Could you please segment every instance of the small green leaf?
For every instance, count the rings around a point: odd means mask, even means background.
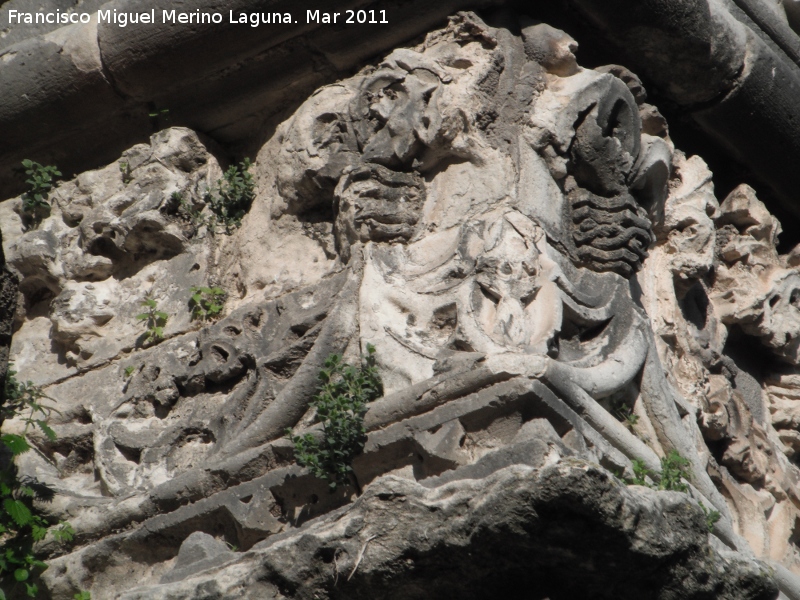
[[[29,578],[29,574],[28,570],[24,569],[18,569],[14,571],[14,576],[17,582],[24,582]]]
[[[26,505],[20,501],[12,499],[4,499],[3,504],[5,511],[18,526],[23,527],[29,524],[32,519],[32,514]]]
[[[50,441],[54,441],[58,438],[55,432],[52,428],[50,428],[46,421],[41,420],[37,420],[36,423],[42,431]]]
[[[65,522],[61,522],[59,527],[51,530],[54,538],[58,541],[72,541],[75,535],[75,531],[69,523]]]
[[[9,450],[12,454],[17,455],[25,453],[30,449],[30,445],[24,437],[14,434],[5,434],[0,436],[0,440]]]
[[[39,541],[45,538],[47,532],[47,528],[37,525],[31,525],[32,532],[31,534],[34,541]]]

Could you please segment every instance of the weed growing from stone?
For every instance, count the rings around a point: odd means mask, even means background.
[[[310,405],[316,409],[317,418],[323,425],[323,435],[320,441],[310,433],[303,436],[294,436],[291,429],[287,429],[287,435],[294,445],[295,459],[300,466],[307,467],[315,477],[328,480],[331,490],[352,482],[352,460],[362,452],[366,439],[366,431],[363,422],[368,403],[383,395],[383,387],[376,365],[375,347],[367,343],[367,355],[363,357],[361,366],[357,367],[344,363],[339,355],[331,355],[325,362],[324,368],[319,372],[320,388]]]
[[[661,459],[662,472],[658,486],[650,482],[655,479],[655,474],[647,468],[644,462],[636,459],[632,462],[634,477],[626,480],[628,485],[639,485],[658,490],[688,492],[687,482],[692,478],[689,469],[691,462],[673,449],[669,454]],[[717,511],[706,507],[703,503],[699,501],[699,505],[705,516],[706,526],[709,532],[713,531],[715,524],[721,519],[721,514]]]
[[[618,400],[612,403],[612,411],[615,417],[624,424],[629,431],[635,433],[635,427],[638,423],[639,417],[633,411],[633,407],[623,400]]]
[[[677,491],[684,492],[688,491],[688,486],[685,482],[689,481],[691,477],[689,469],[691,462],[673,449],[666,456],[661,459],[661,465],[662,469],[661,478],[659,482],[658,489],[662,490]]]
[[[129,163],[125,162],[120,162],[119,167],[122,178],[123,183],[127,185],[132,179],[131,171]]]
[[[53,187],[56,178],[63,174],[54,166],[44,166],[37,162],[26,159],[22,161],[27,177],[26,182],[31,188],[22,195],[22,211],[29,228],[36,228],[43,218],[49,216],[51,208],[49,200],[49,194]]]
[[[39,428],[49,441],[55,441],[56,435],[47,422],[54,409],[42,403],[46,397],[39,386],[35,386],[32,382],[22,383],[17,381],[13,370],[9,367],[0,410],[0,423],[10,418],[19,418],[25,425],[22,434],[5,433],[0,435],[0,600],[19,590],[30,597],[37,597],[39,587],[31,581],[35,573],[49,567],[46,563],[36,558],[33,552],[34,543],[43,540],[49,531],[56,541],[72,541],[75,532],[68,523],[62,522],[56,527],[39,514],[33,500],[51,501],[54,491],[32,478],[19,476],[14,458],[32,449],[27,432],[32,428]]]
[[[189,302],[192,320],[210,321],[218,317],[223,309],[226,296],[225,291],[219,287],[202,287],[194,286],[190,289],[192,294]]]
[[[232,165],[224,174],[222,179],[218,180],[216,189],[207,191],[204,199],[217,221],[224,225],[228,234],[241,225],[241,220],[249,210],[255,197],[255,187],[253,177],[249,170],[252,162],[246,157],[239,165]]]
[[[706,520],[706,525],[709,532],[712,532],[716,523],[720,520],[721,514],[717,511],[712,509],[708,509],[700,500],[699,505],[705,516]]]
[[[634,460],[632,464],[634,477],[626,481],[631,485],[640,485],[660,490],[685,492],[689,490],[686,483],[692,478],[689,470],[690,462],[673,449],[666,456],[661,459],[661,475],[657,485],[649,483],[648,478],[655,480],[659,477],[647,468],[642,460]]]
[[[169,109],[154,109],[147,115],[152,119],[164,118],[168,118],[169,114]]]
[[[630,432],[635,432],[635,426],[638,424],[639,418],[628,406],[622,406],[615,411],[615,415],[626,427]]]
[[[156,300],[147,296],[141,304],[147,311],[136,315],[136,319],[143,322],[146,328],[143,338],[143,343],[154,343],[163,339],[164,335],[164,331],[169,315],[163,311],[159,311]]]
[[[170,121],[170,112],[168,108],[158,108],[151,103],[149,107],[148,115],[150,119],[151,127],[155,131],[166,126]]]
[[[648,469],[643,461],[637,459],[632,462],[632,466],[634,477],[626,481],[629,485],[638,485],[647,487],[651,487],[651,485],[647,478],[651,476],[652,472]]]

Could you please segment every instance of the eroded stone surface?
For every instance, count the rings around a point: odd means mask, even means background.
[[[159,308],[170,315],[165,332],[168,338],[192,328],[186,308],[190,286],[203,284],[208,276],[208,245],[177,217],[174,194],[200,196],[221,175],[217,163],[192,131],[172,128],[154,136],[150,145],[135,146],[109,167],[79,175],[76,179],[60,185],[52,195],[52,215],[34,230],[17,215],[8,213],[9,204],[23,217],[18,200],[4,206],[5,246],[9,265],[19,273],[21,300],[17,318],[25,324],[15,333],[13,353],[17,368],[30,373],[30,377],[36,384],[46,384],[114,360],[141,344],[142,327],[135,318],[147,293],[159,299]],[[42,331],[50,327],[49,340],[43,339]]]
[[[755,561],[749,561],[712,549],[702,531],[703,512],[682,493],[658,493],[642,488],[627,488],[605,472],[580,461],[566,462],[537,471],[528,467],[508,467],[485,479],[466,479],[429,490],[402,478],[387,477],[374,484],[347,510],[316,520],[300,531],[265,542],[226,565],[170,585],[131,590],[120,598],[327,598],[518,597],[563,599],[587,596],[594,598],[715,598],[737,600],[774,598],[778,590],[766,570]],[[602,563],[605,569],[591,568]]]

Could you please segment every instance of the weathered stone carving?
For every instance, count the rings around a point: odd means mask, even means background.
[[[341,589],[353,598],[448,596],[454,594],[468,598],[518,595],[522,582],[529,597],[575,597],[588,593],[594,598],[638,598],[649,595],[668,598],[768,599],[778,593],[757,562],[711,548],[702,532],[701,509],[681,503],[678,494],[659,494],[643,489],[626,489],[607,475],[579,460],[535,470],[525,466],[508,467],[480,481],[468,480],[427,489],[418,483],[393,477],[383,479],[355,502],[351,510],[324,518],[302,532],[303,543],[295,536],[278,536],[260,544],[236,563],[219,541],[215,556],[208,554],[216,540],[191,535],[181,549],[174,569],[161,579],[165,586],[143,588],[120,596],[126,600],[143,599],[162,594],[188,598],[201,593],[231,598],[335,596]],[[614,563],[611,569],[588,570],[583,578],[573,577],[573,554],[581,553],[589,541],[594,564]],[[443,560],[450,566],[433,582],[425,575]],[[673,552],[682,556],[681,562],[663,569],[662,556]],[[471,559],[464,549],[472,538],[481,538]],[[550,530],[545,521],[558,519],[558,531]],[[194,565],[185,563],[190,551],[196,556]]]
[[[687,158],[677,152],[672,188],[662,223],[656,227],[658,240],[641,278],[647,311],[653,321],[660,356],[696,417],[708,448],[709,470],[731,503],[736,527],[757,553],[791,565],[797,564],[797,550],[784,533],[795,529],[798,470],[786,457],[793,457],[791,426],[778,406],[787,407],[785,392],[795,358],[793,342],[798,320],[791,301],[796,271],[791,265],[791,255],[780,257],[775,249],[780,226],[747,185],[735,189],[720,205],[714,196],[708,169],[699,157]],[[752,346],[759,343],[776,359],[762,371],[752,361]]]
[[[691,498],[669,500],[678,513],[698,500],[721,514],[710,562],[722,565],[722,543],[736,553],[731,581],[752,577],[756,557],[799,569],[794,533],[796,519],[800,412],[795,411],[800,286],[794,253],[781,258],[774,249],[780,226],[748,187],[737,188],[720,206],[703,161],[675,150],[663,121],[634,75],[618,65],[591,71],[577,66],[574,39],[544,24],[523,27],[521,36],[487,26],[473,14],[459,14],[413,49],[400,49],[348,80],[320,89],[280,128],[256,157],[258,196],[242,227],[229,237],[190,227],[173,212],[172,191],[198,201],[220,172],[215,160],[194,133],[169,129],[123,156],[129,175],[116,164],[60,186],[54,213],[39,229],[7,239],[9,262],[20,272],[25,309],[13,351],[20,370],[37,357],[44,366],[36,378],[60,404],[57,446],[41,440],[42,455],[26,455],[24,466],[60,489],[49,511],[74,523],[83,546],[57,559],[43,579],[57,598],[91,584],[100,597],[118,595],[120,569],[158,587],[131,592],[131,597],[168,597],[194,588],[174,583],[195,573],[186,561],[196,550],[211,564],[234,559],[203,538],[189,533],[202,531],[246,549],[280,532],[293,541],[292,529],[351,500],[354,490],[329,491],[295,465],[285,429],[315,431],[309,405],[323,361],[333,352],[355,359],[366,343],[375,344],[386,395],[372,404],[365,418],[369,441],[352,467],[361,488],[389,473],[435,488],[487,477],[534,479],[510,465],[541,469],[578,457],[630,476],[633,459],[660,473],[660,458],[674,449],[691,461]],[[172,317],[163,343],[135,350],[134,309],[147,289],[161,296]],[[231,294],[224,318],[205,327],[188,321],[188,288],[212,279]],[[770,363],[766,392],[736,353],[734,341],[755,338],[782,363]],[[636,505],[650,502],[647,492],[614,490]],[[750,597],[774,597],[772,583],[762,581]],[[625,426],[615,415],[621,408],[637,417]],[[734,584],[718,597],[742,597]],[[790,594],[791,575],[781,576],[783,593]]]
[[[25,231],[12,203],[4,204],[3,215],[10,266],[19,273],[22,308],[17,317],[27,323],[15,336],[17,369],[28,371],[28,365],[37,365],[29,377],[37,383],[47,384],[114,359],[133,348],[141,329],[129,317],[139,311],[143,295],[149,290],[161,299],[163,309],[175,316],[168,325],[167,335],[173,335],[190,327],[183,297],[189,286],[203,283],[208,261],[201,244],[195,252],[188,253],[190,233],[183,222],[168,214],[176,209],[171,198],[175,194],[199,196],[219,175],[219,168],[193,131],[174,129],[155,135],[151,144],[134,146],[116,162],[101,170],[85,173],[60,186],[54,194],[52,214],[37,230]],[[167,263],[172,280],[161,273]],[[51,339],[57,352],[50,349]]]

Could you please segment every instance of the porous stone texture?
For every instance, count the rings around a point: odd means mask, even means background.
[[[662,223],[656,227],[658,240],[639,279],[643,288],[646,308],[653,321],[659,355],[694,413],[708,448],[708,463],[733,506],[739,529],[757,553],[796,566],[799,557],[792,541],[774,538],[775,531],[794,531],[797,512],[796,436],[792,425],[793,401],[797,364],[800,284],[793,251],[781,257],[775,250],[781,226],[746,184],[735,189],[720,204],[714,196],[709,171],[701,159],[676,153],[675,169]]]
[[[667,125],[634,73],[617,64],[589,70],[578,65],[576,41],[552,26],[522,22],[519,33],[488,26],[473,13],[459,13],[413,47],[398,48],[351,77],[317,90],[262,146],[253,164],[257,194],[249,213],[229,235],[211,224],[205,193],[223,174],[212,143],[184,127],[165,129],[103,169],[82,173],[53,191],[51,214],[36,227],[23,219],[19,198],[0,204],[6,258],[19,279],[20,300],[11,355],[22,377],[40,384],[60,411],[51,418],[58,440],[35,439],[38,451],[21,456],[20,468],[58,491],[43,511],[78,531],[72,546],[45,540],[39,548],[51,565],[39,582],[55,600],[89,589],[95,598],[346,598],[501,597],[560,598],[777,598],[800,600],[798,536],[800,333],[800,252],[776,253],[779,223],[746,185],[718,201],[704,160],[675,149]],[[311,402],[326,358],[335,352],[353,364],[373,344],[385,394],[367,407],[365,449],[353,462],[353,485],[331,489],[296,464],[286,431],[320,436]],[[662,477],[662,458],[674,450],[689,460],[687,493],[625,487],[621,481],[646,466],[654,483]],[[228,297],[218,321],[191,321],[191,286],[221,285]],[[147,296],[169,315],[163,342],[146,342],[137,316]],[[710,535],[702,510],[720,513]]]
[[[142,312],[141,302],[147,293],[159,299],[159,308],[170,314],[164,336],[170,338],[192,328],[186,308],[188,289],[207,280],[210,247],[192,226],[175,217],[178,210],[175,194],[200,196],[222,175],[216,161],[192,131],[171,128],[152,137],[151,144],[134,146],[115,163],[62,184],[51,196],[51,215],[34,229],[18,200],[2,204],[5,239],[9,266],[19,274],[21,299],[17,320],[26,324],[15,335],[13,352],[18,370],[30,371],[34,384],[48,384],[110,362],[141,343],[142,326],[132,317]]]
[[[704,513],[682,493],[660,493],[640,487],[629,488],[600,469],[582,461],[571,460],[539,470],[517,466],[507,467],[483,479],[467,479],[428,489],[413,481],[391,476],[372,484],[352,506],[316,520],[295,533],[279,535],[201,575],[178,578],[181,558],[197,545],[194,534],[183,543],[174,569],[163,578],[172,584],[133,589],[119,597],[127,600],[174,598],[424,598],[428,597],[565,599],[580,597],[625,599],[629,598],[688,599],[711,598],[744,600],[774,598],[777,591],[768,571],[758,563],[712,547],[703,531]]]

